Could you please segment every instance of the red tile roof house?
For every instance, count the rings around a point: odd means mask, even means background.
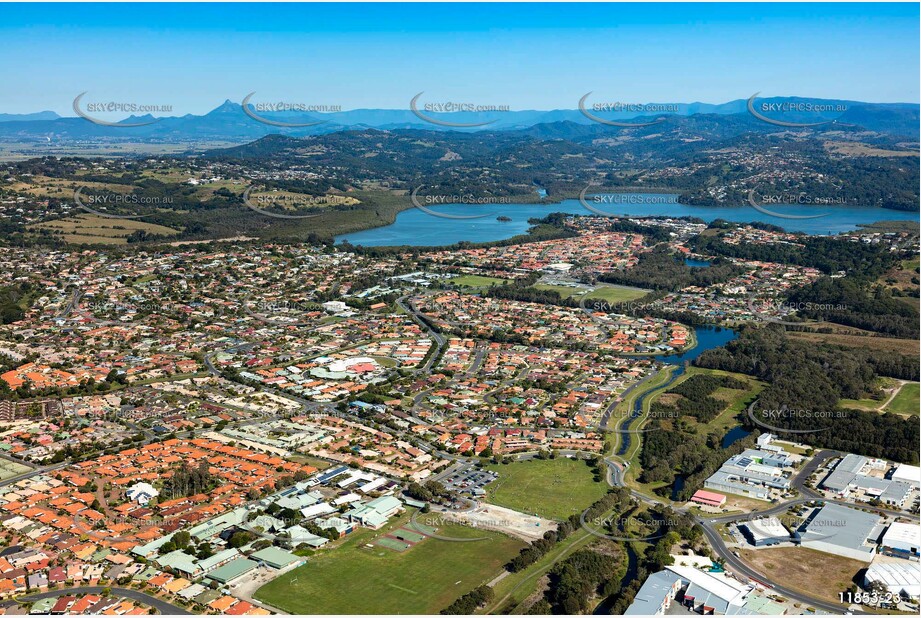
[[[99,602],[101,597],[91,594],[84,596],[78,600],[69,608],[69,612],[74,615],[83,613],[92,606]]]
[[[65,569],[62,567],[53,567],[49,572],[48,579],[50,584],[58,584],[63,583],[67,581],[67,577]]]
[[[76,596],[61,596],[52,608],[51,610],[51,614],[64,614],[76,600]]]

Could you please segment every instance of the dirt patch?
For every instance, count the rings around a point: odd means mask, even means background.
[[[828,152],[845,156],[849,156],[896,157],[918,157],[917,151],[903,150],[890,150],[878,148],[861,142],[849,142],[827,141],[823,145]]]
[[[478,529],[497,531],[519,538],[528,542],[541,538],[549,530],[555,530],[558,524],[554,521],[530,515],[506,508],[483,503],[471,512],[447,512],[442,515],[449,520],[454,520]]]
[[[801,547],[740,550],[740,557],[753,568],[768,578],[777,581],[794,590],[831,602],[840,603],[839,592],[845,591],[852,585],[854,576],[867,566],[865,563]]]

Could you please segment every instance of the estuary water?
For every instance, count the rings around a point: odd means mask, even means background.
[[[476,219],[457,219],[437,217],[414,207],[400,212],[393,224],[335,237],[337,243],[347,240],[353,245],[374,246],[442,246],[464,241],[479,243],[506,239],[526,232],[530,226],[527,219],[544,217],[553,212],[572,214],[593,215],[577,200],[565,200],[557,203],[475,205],[471,204],[452,204],[425,206],[431,211],[452,216],[485,215]],[[626,194],[618,196],[617,204],[598,204],[597,210],[616,215],[645,216],[697,217],[708,222],[718,218],[743,223],[759,221],[779,226],[789,231],[817,235],[856,230],[858,225],[887,220],[918,221],[918,214],[875,207],[783,205],[769,207],[774,212],[792,215],[827,215],[816,219],[787,219],[764,214],[749,206],[719,207],[694,206],[676,203],[674,195],[652,194]],[[498,216],[510,217],[511,221],[497,221]]]

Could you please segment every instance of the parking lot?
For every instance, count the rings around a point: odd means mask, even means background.
[[[481,496],[485,494],[485,486],[498,478],[498,474],[494,472],[490,471],[479,470],[471,466],[460,470],[448,476],[441,481],[446,489],[462,494],[466,494],[474,496]]]

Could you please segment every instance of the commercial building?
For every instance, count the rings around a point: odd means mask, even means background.
[[[882,538],[881,543],[881,551],[887,554],[910,559],[918,561],[919,557],[919,546],[921,546],[921,528],[918,524],[900,523],[893,523],[888,528]]]
[[[362,505],[356,507],[345,514],[346,518],[359,523],[363,526],[374,529],[377,529],[384,525],[391,516],[402,510],[403,506],[399,499],[392,496],[382,496]]]
[[[631,606],[626,610],[624,615],[659,615],[685,612],[669,611],[673,603],[679,603],[692,612],[705,615],[719,615],[765,613],[748,606],[750,599],[763,606],[762,599],[753,593],[754,587],[731,578],[724,573],[710,573],[691,566],[672,565],[661,571],[651,575],[637,593]]]
[[[789,542],[793,540],[791,533],[781,522],[777,517],[765,517],[747,521],[738,525],[740,529],[751,544],[757,547],[766,546],[777,545],[784,542]]]
[[[294,525],[284,530],[284,532],[287,536],[292,547],[297,547],[303,544],[313,548],[318,548],[327,544],[330,540],[324,537],[318,536],[310,532],[306,529],[298,525]]]
[[[683,581],[679,575],[667,570],[651,574],[637,592],[632,603],[623,615],[662,615],[672,604],[678,592],[684,585]]]
[[[275,569],[281,569],[295,563],[302,562],[303,559],[291,553],[275,547],[270,546],[262,549],[250,555],[250,559]]]
[[[890,476],[891,480],[904,482],[916,488],[921,487],[921,467],[905,464],[898,464],[892,472]]]
[[[163,555],[153,561],[159,568],[188,579],[197,579],[229,562],[240,555],[236,549],[226,549],[208,558],[199,560],[194,556],[185,553],[181,550],[176,550]]]
[[[348,306],[345,302],[341,301],[328,301],[321,304],[324,310],[330,313],[339,313],[347,310]]]
[[[899,470],[898,466],[890,479],[882,478],[882,473],[889,466],[885,461],[848,453],[837,465],[834,469],[821,483],[822,487],[836,493],[843,498],[852,497],[861,497],[867,500],[877,499],[885,504],[901,508],[905,506],[912,490],[912,484],[895,477]],[[907,468],[901,474],[905,476],[911,476],[914,472]],[[873,470],[879,471],[880,477],[868,473]]]
[[[725,504],[727,499],[724,495],[706,491],[704,490],[697,490],[691,498],[691,501],[703,505],[715,507],[721,507]]]
[[[882,521],[877,515],[832,503],[828,503],[822,507],[815,509],[806,519],[794,535],[802,546],[824,552],[866,562],[872,561],[883,528]]]
[[[301,513],[305,520],[310,520],[319,517],[326,516],[337,512],[336,508],[325,502],[321,502],[301,509]]]
[[[777,437],[776,435],[769,433],[763,433],[756,440],[757,449],[774,453],[785,453],[783,447],[773,444],[773,442]]]
[[[879,582],[891,593],[917,600],[921,594],[921,563],[905,561],[903,562],[881,562],[872,564],[865,573],[864,581],[865,587],[874,582]]]
[[[713,490],[765,500],[770,498],[770,489],[786,490],[790,488],[790,479],[783,469],[792,466],[792,461],[786,454],[753,449],[747,450],[728,459],[723,466],[705,481],[705,487]]]
[[[239,557],[224,565],[215,570],[206,576],[206,579],[214,581],[221,584],[230,585],[235,581],[258,567],[259,563],[246,558]]]

